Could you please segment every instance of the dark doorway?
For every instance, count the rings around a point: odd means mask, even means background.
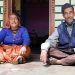
[[[21,5],[20,3],[21,7],[20,12],[22,23],[23,26],[27,27],[31,40],[32,41],[30,46],[31,46],[33,54],[34,53],[40,53],[40,51],[41,43],[42,43],[48,38],[49,30],[49,0],[20,0]]]

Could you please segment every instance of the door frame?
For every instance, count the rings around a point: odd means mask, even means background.
[[[55,28],[55,12],[54,14],[55,8],[55,0],[49,0],[49,35],[51,35]],[[9,14],[12,13],[12,0],[4,0],[4,25],[5,25],[8,19]],[[15,5],[15,4],[14,3],[14,5]]]
[[[12,12],[12,0],[4,0],[3,4],[4,8],[3,17],[4,23],[3,21],[3,26],[5,26],[8,20],[9,14],[13,13]]]

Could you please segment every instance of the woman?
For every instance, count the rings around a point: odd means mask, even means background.
[[[1,42],[0,51],[0,62],[16,63],[14,62],[16,62],[20,64],[24,63],[26,60],[26,58],[28,58],[31,52],[29,47],[30,41],[29,35],[28,34],[27,29],[22,26],[21,26],[19,17],[15,14],[14,13],[10,15],[9,18],[8,24],[7,27],[9,28],[6,28],[6,27],[1,30],[0,33],[0,44]]]

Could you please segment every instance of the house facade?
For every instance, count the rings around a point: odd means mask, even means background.
[[[63,0],[65,1],[57,0],[0,0],[0,29],[5,25],[8,19],[9,14],[16,11],[18,14],[19,12],[22,21],[22,25],[27,27],[30,34],[32,38],[33,43],[35,46],[35,44],[37,45],[38,40],[39,42],[39,47],[41,43],[45,41],[48,37],[48,36],[52,34],[52,33],[57,27],[64,19],[61,12],[61,6],[65,3],[69,3],[73,5],[75,9],[75,1],[73,0]]]

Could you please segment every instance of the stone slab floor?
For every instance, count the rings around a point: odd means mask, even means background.
[[[43,66],[41,62],[40,63],[39,59],[34,58],[32,58],[36,60],[34,60],[24,64],[16,65],[10,64],[8,63],[4,64],[0,64],[0,75],[75,75],[75,66],[65,66],[57,65]],[[36,55],[35,54],[35,56],[36,56]],[[37,56],[38,56],[38,55],[37,54]]]

